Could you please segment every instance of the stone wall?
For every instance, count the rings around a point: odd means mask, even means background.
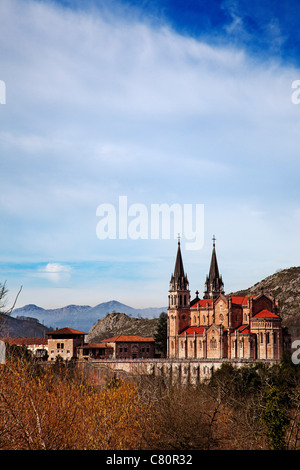
[[[156,377],[162,377],[167,381],[174,384],[178,383],[183,384],[196,384],[210,378],[213,372],[220,368],[222,364],[229,360],[184,360],[154,359],[134,360],[96,360],[78,361],[78,367],[92,379],[94,385],[101,385],[105,383],[108,378],[114,375],[121,378],[128,378],[140,375],[144,375]],[[230,363],[237,367],[241,367],[252,362],[245,360],[230,360]],[[267,361],[269,364],[273,361]]]

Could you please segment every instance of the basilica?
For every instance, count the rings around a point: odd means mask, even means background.
[[[260,360],[280,360],[285,349],[290,349],[290,336],[287,331],[282,325],[278,300],[264,293],[256,296],[246,296],[226,295],[224,291],[224,284],[219,272],[215,243],[215,237],[213,243],[211,262],[208,276],[206,277],[205,288],[203,298],[199,298],[199,292],[196,290],[196,297],[191,301],[188,278],[184,270],[180,242],[179,240],[174,272],[170,279],[168,318],[168,359],[205,359],[212,360],[231,359]]]

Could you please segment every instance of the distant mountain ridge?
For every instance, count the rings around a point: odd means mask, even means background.
[[[97,321],[105,317],[107,314],[117,312],[124,313],[130,316],[141,318],[157,318],[161,312],[167,311],[167,307],[162,307],[156,308],[152,307],[140,309],[139,310],[114,300],[102,303],[101,303],[93,307],[86,305],[68,305],[62,308],[50,309],[45,309],[34,304],[29,304],[14,310],[12,316],[16,318],[35,318],[41,323],[48,327],[56,328],[69,327],[81,330],[87,333]]]
[[[94,329],[93,327],[99,321],[111,313],[117,312],[125,314],[131,319],[130,317],[141,319],[146,318],[153,319],[158,318],[161,312],[167,312],[167,307],[136,309],[114,300],[101,303],[93,307],[86,305],[81,306],[77,305],[70,305],[56,309],[44,309],[33,304],[26,305],[13,311],[12,317],[16,317],[15,320],[23,321],[22,326],[18,331],[23,332],[21,336],[31,336],[31,333],[26,334],[26,323],[24,318],[34,319],[35,318],[45,327],[59,328],[67,326],[88,333],[92,330],[90,336],[99,338],[106,334],[101,326],[106,325],[111,332],[119,330],[120,323],[109,326],[110,317],[106,322],[100,323]],[[276,298],[280,303],[283,325],[288,327],[293,339],[300,339],[300,267],[292,267],[281,270],[257,283],[251,287],[231,294],[234,295],[256,295],[261,293],[270,294]],[[143,322],[127,322],[128,318],[123,317],[123,327],[129,330],[134,326],[137,335],[140,327],[142,327]],[[17,325],[17,322],[11,322],[10,331],[13,331],[13,325]],[[34,322],[31,321],[29,327],[32,329]],[[116,324],[117,318],[113,317]]]

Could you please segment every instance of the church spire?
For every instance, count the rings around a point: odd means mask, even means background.
[[[220,294],[224,294],[224,284],[222,280],[222,276],[220,276],[219,271],[216,253],[215,244],[216,239],[214,235],[213,237],[213,247],[211,261],[209,274],[206,278],[205,284],[206,288],[203,298],[206,299],[210,298],[214,299],[220,295]]]
[[[175,266],[174,270],[174,274],[171,277],[170,286],[172,291],[173,290],[187,290],[188,288],[189,283],[187,277],[187,276],[184,272],[184,270],[182,258],[180,244],[180,240],[178,236],[178,247]]]

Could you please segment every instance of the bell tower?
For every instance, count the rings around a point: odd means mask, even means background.
[[[168,357],[178,357],[178,343],[177,335],[190,325],[190,293],[188,280],[184,270],[181,252],[180,239],[178,239],[178,246],[174,272],[171,277],[170,283],[169,294],[168,319]]]
[[[206,278],[205,285],[206,289],[203,296],[204,299],[216,299],[220,294],[224,294],[224,284],[222,278],[219,273],[219,271],[216,253],[215,244],[216,239],[214,235],[213,237],[213,246],[212,255],[209,274]]]

